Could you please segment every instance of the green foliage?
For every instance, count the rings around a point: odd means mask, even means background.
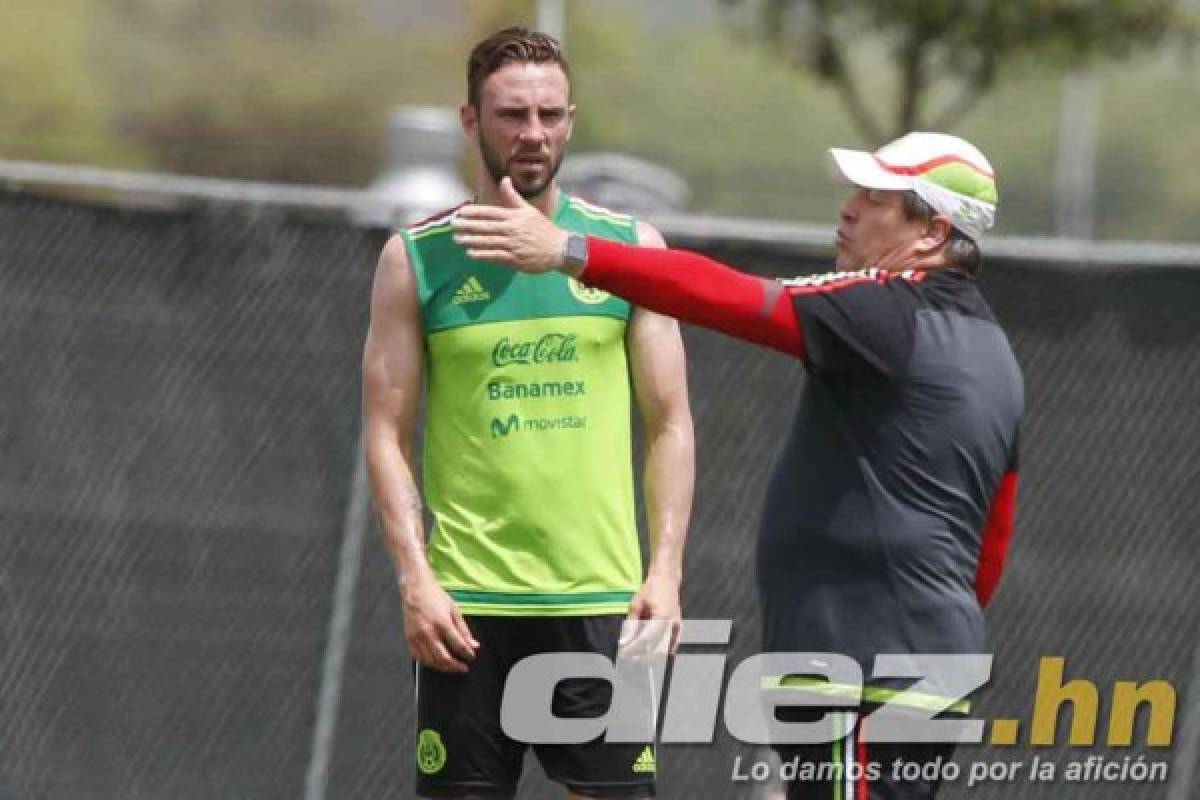
[[[0,159],[55,159],[93,162],[119,158],[129,158],[133,155],[114,135],[109,87],[90,67],[87,30],[94,11],[86,0],[41,0],[37,3],[16,3],[6,6],[0,32],[0,109]]]
[[[537,0],[475,0],[468,4],[468,17],[471,43],[478,41],[504,28],[516,25],[521,25],[531,28],[535,27]],[[462,55],[464,61],[469,50],[465,49]]]
[[[1161,44],[1169,38],[1194,39],[1197,30],[1195,17],[1181,8],[1178,0],[1031,0],[1022,3],[1011,0],[721,0],[727,6],[750,7],[753,29],[793,63],[837,88],[860,133],[877,144],[913,129],[943,129],[953,127],[996,83],[1002,70],[1031,57],[1072,66],[1098,57],[1121,58]],[[864,95],[862,71],[854,69],[853,44],[866,38],[889,54],[886,69],[897,87],[895,107],[882,112],[876,99]],[[936,109],[930,101],[939,95],[945,98]]]
[[[752,43],[737,40],[721,30],[698,30],[656,37],[610,15],[572,15],[571,54],[578,113],[573,151],[606,150],[634,153],[674,169],[687,179],[692,191],[692,207],[719,214],[830,221],[837,208],[823,151],[830,143],[848,141],[854,134],[839,111],[836,96],[816,81],[795,74]]]

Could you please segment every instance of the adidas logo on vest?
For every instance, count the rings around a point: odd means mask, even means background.
[[[491,299],[490,293],[485,289],[476,276],[470,276],[463,283],[453,296],[451,303],[458,305],[487,301]]]

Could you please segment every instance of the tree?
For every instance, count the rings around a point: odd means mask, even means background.
[[[798,67],[833,85],[860,133],[877,144],[913,129],[951,129],[995,84],[1002,70],[1026,57],[1053,58],[1075,66],[1095,58],[1121,58],[1173,38],[1192,39],[1196,31],[1195,18],[1174,0],[871,0],[722,0],[723,4],[745,11],[753,30]],[[852,63],[856,44],[865,40],[881,43],[897,88],[894,109],[879,110],[863,90],[862,67]]]

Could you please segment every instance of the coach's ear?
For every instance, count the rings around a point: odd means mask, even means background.
[[[916,253],[921,256],[928,256],[936,253],[948,243],[952,230],[952,224],[949,218],[941,214],[936,214],[926,223],[925,228],[916,244]]]

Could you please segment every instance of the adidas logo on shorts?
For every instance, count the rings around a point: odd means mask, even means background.
[[[647,745],[635,761],[632,767],[633,773],[649,773],[656,772],[656,758],[652,746]]]

